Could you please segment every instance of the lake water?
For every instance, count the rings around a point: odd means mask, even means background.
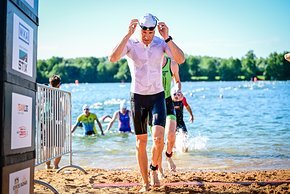
[[[182,90],[193,111],[195,120],[192,124],[188,122],[189,116],[188,112],[184,110],[185,121],[188,129],[189,135],[188,139],[189,149],[188,153],[176,152],[173,158],[178,168],[198,170],[232,170],[275,169],[290,168],[290,82],[267,82],[261,81],[256,83],[250,82],[188,82],[182,83]],[[104,136],[82,137],[82,129],[78,127],[73,136],[73,164],[83,166],[108,169],[131,168],[137,168],[135,156],[135,134],[118,134],[117,129],[117,120],[112,127],[111,132]],[[91,112],[96,113],[99,118],[106,114],[112,115],[119,107],[119,102],[124,99],[129,105],[130,83],[121,84],[117,83],[98,84],[63,84],[61,88],[72,93],[72,118],[74,123],[78,115],[82,113],[83,104],[91,105]],[[148,145],[147,149],[149,158],[152,144],[151,135],[149,133]],[[68,165],[68,156],[64,156],[60,165]],[[104,130],[108,123],[102,123]]]

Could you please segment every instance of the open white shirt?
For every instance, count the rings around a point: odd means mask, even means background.
[[[131,74],[132,80],[131,88],[131,92],[142,95],[150,95],[159,93],[163,91],[162,78],[162,65],[164,53],[165,53],[170,57],[172,57],[170,50],[168,46],[164,41],[164,40],[160,38],[155,36],[152,41],[148,47],[141,41],[137,39],[129,39],[122,53],[122,57],[126,55],[126,56]]]

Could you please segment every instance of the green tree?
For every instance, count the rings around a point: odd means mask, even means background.
[[[124,81],[126,82],[131,81],[130,69],[129,71],[129,69],[127,60],[123,59],[122,58],[119,62],[119,68],[117,74],[114,75],[114,78],[120,81]]]
[[[221,80],[226,81],[231,81],[238,80],[238,77],[241,73],[241,66],[242,68],[241,61],[239,59],[235,59],[232,58],[228,59],[223,59],[221,62],[221,64],[218,69],[218,72],[221,78]]]
[[[38,60],[37,62],[36,69],[37,67],[36,71],[37,69],[37,75],[36,82],[41,83],[48,83],[48,79],[49,79],[47,75],[48,73],[47,69],[48,67],[48,63],[47,65],[46,60]]]
[[[179,72],[180,80],[183,81],[191,81],[191,77],[189,73],[189,65],[186,63],[182,63],[184,64],[179,65]]]
[[[206,76],[209,78],[207,79],[211,81],[215,80],[215,76],[217,75],[217,68],[220,64],[217,59],[209,57],[206,57],[202,58],[200,65],[200,71],[202,76]]]
[[[271,53],[268,58],[266,63],[267,63],[266,69],[264,75],[265,73],[265,79],[272,80],[289,80],[290,78],[290,63],[284,59],[284,54],[286,53],[280,54],[279,54],[276,52],[272,53]]]
[[[249,50],[251,51],[248,51],[246,55],[242,59],[242,70],[244,75],[247,80],[250,80],[252,77],[257,75],[258,70],[256,64],[256,57],[253,51],[254,50]]]
[[[200,76],[200,70],[199,66],[200,62],[200,58],[199,57],[189,56],[188,56],[185,61],[185,62],[189,67],[189,74],[192,76]]]

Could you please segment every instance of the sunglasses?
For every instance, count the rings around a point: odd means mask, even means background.
[[[140,24],[141,29],[144,30],[148,30],[153,31],[154,30],[156,26],[152,27],[141,26]]]
[[[90,110],[87,108],[83,109],[86,110]]]
[[[177,96],[181,96],[181,94],[179,93],[175,93],[172,95]]]

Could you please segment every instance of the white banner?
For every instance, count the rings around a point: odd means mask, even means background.
[[[21,95],[16,93],[12,93],[12,105],[11,126],[11,149],[18,149],[20,148],[31,147],[32,133],[32,98],[27,96]]]
[[[13,44],[12,65],[12,69],[13,69],[24,74],[28,76],[33,77],[32,72],[33,74],[33,29],[19,17],[14,13],[13,21]]]
[[[9,174],[9,194],[29,194],[30,192],[30,168],[27,168],[22,170]]]

